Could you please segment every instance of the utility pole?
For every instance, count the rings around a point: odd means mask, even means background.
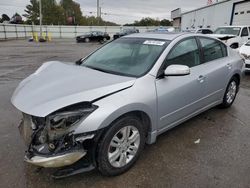
[[[99,16],[99,0],[97,0],[97,19]]]
[[[41,0],[39,0],[39,11],[40,17],[39,15],[40,19],[40,38],[42,38],[42,4]]]
[[[102,7],[99,7],[99,12],[100,16],[98,17],[102,18]]]

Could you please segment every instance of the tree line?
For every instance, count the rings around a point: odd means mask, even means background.
[[[43,14],[42,20],[44,25],[98,25],[103,26],[107,25],[110,26],[114,26],[119,25],[113,22],[106,21],[101,18],[98,18],[94,16],[83,16],[81,11],[80,4],[72,0],[62,0],[58,2],[55,0],[41,0],[42,4],[42,16]],[[39,0],[30,0],[30,3],[26,7],[24,11],[26,13],[22,15],[27,19],[24,22],[20,14],[16,13],[10,18],[5,14],[2,15],[2,18],[0,18],[0,22],[5,22],[17,24],[33,24],[38,25],[40,20],[39,7]],[[166,19],[161,20],[150,18],[143,18],[139,21],[129,24],[125,24],[125,26],[171,26],[172,22]]]
[[[125,26],[172,26],[172,22],[166,19],[161,20],[157,19],[152,19],[154,18],[146,17],[148,18],[143,18],[139,21],[134,21],[134,23],[128,24],[123,25]]]
[[[72,0],[61,0],[58,4],[56,0],[42,0],[42,12],[43,18],[42,18],[44,26],[45,25],[117,25],[116,23],[104,21],[103,19],[94,17],[95,16],[87,17],[82,15],[82,12],[79,4]],[[25,13],[23,16],[27,19],[26,23],[29,24],[39,24],[39,0],[30,0],[30,4],[26,6]]]

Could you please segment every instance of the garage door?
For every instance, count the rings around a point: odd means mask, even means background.
[[[236,4],[235,5],[233,20],[232,25],[250,25],[250,1],[245,1],[247,2],[243,2]]]

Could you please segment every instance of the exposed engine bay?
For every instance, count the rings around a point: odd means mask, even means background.
[[[96,107],[91,106],[83,108],[79,110],[75,104],[72,108],[70,105],[67,109],[62,109],[54,113],[47,117],[37,117],[25,114],[23,114],[23,119],[19,127],[21,133],[28,148],[25,158],[26,161],[35,165],[43,167],[48,167],[52,168],[57,167],[62,167],[70,165],[76,162],[85,156],[87,152],[84,148],[84,141],[93,139],[95,135],[94,133],[86,133],[75,135],[74,130],[79,124],[81,120],[94,110]],[[78,105],[82,107],[83,103]]]

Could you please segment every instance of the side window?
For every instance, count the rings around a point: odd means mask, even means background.
[[[191,38],[183,41],[176,45],[173,49],[169,54],[167,58],[164,63],[165,63],[165,67],[169,66],[174,64],[185,65],[189,67],[193,67],[199,65],[200,63],[200,55],[198,46],[195,38]]]
[[[248,36],[248,31],[247,27],[244,27],[242,30],[241,36],[243,37]]]
[[[215,60],[223,57],[227,55],[227,51],[226,47],[219,42],[213,39],[205,38],[200,38],[201,45],[203,50],[204,60],[204,62],[207,62]]]
[[[227,46],[225,44],[221,43],[221,46],[223,54],[224,57],[228,56]]]

